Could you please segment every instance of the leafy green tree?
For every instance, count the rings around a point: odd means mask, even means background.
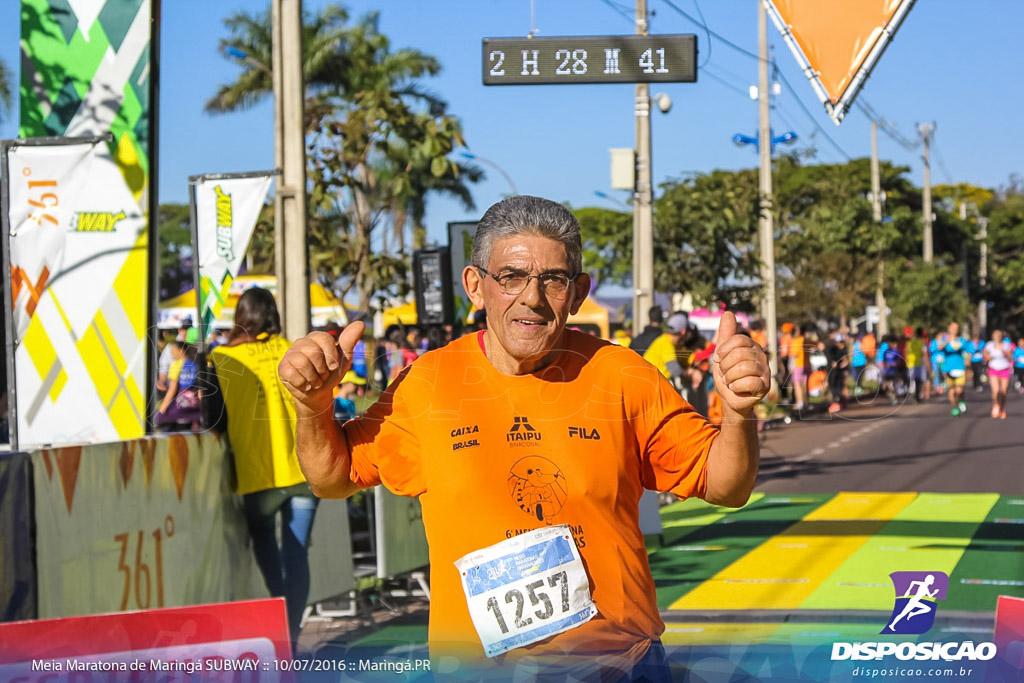
[[[192,254],[189,206],[185,204],[172,204],[160,204],[158,211],[159,266],[160,272],[159,279],[160,299],[165,300],[176,296],[193,287],[192,268]]]
[[[758,253],[756,247],[757,221],[759,201],[756,171],[749,170],[732,172],[717,170],[709,174],[699,174],[661,184],[662,195],[655,201],[654,259],[655,263],[655,286],[659,291],[689,293],[697,304],[706,305],[722,300],[735,301],[738,290],[750,290],[758,270]]]
[[[999,325],[1011,329],[1017,334],[1024,334],[1024,183],[1020,178],[1014,177],[1007,188],[1000,191],[986,208],[989,217],[988,228],[989,261],[988,265],[991,288],[987,293],[994,305],[990,317],[990,326]]]
[[[583,262],[586,269],[596,276],[597,282],[626,285],[632,278],[633,228],[633,215],[629,213],[601,208],[585,207],[573,211],[580,223],[583,246]]]
[[[966,294],[961,287],[961,273],[959,267],[935,263],[925,263],[918,258],[898,265],[892,276],[892,287],[886,292],[887,302],[892,311],[893,328],[904,325],[923,326],[929,330],[943,329],[952,321],[963,322],[971,314],[971,307]]]

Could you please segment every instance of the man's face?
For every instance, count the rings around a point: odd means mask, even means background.
[[[518,294],[506,294],[495,279],[470,266],[463,272],[463,283],[474,305],[487,311],[488,331],[499,348],[488,348],[488,354],[500,369],[503,359],[518,364],[544,359],[556,345],[570,315],[576,313],[589,292],[590,278],[584,273],[571,282],[562,300],[546,294],[536,278],[530,280],[524,290]],[[498,277],[511,273],[534,275],[559,274],[571,277],[576,274],[567,261],[565,248],[560,242],[537,235],[525,234],[497,240],[493,244],[486,270]]]

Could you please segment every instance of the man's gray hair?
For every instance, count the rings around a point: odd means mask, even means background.
[[[524,195],[516,195],[497,202],[487,210],[477,226],[472,255],[472,264],[487,269],[492,247],[495,240],[526,234],[534,234],[560,242],[565,246],[567,265],[573,276],[582,272],[582,249],[580,224],[571,211],[559,203],[539,197]]]

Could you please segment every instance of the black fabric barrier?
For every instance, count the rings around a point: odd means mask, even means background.
[[[37,600],[32,502],[33,490],[31,460],[27,453],[1,453],[0,458],[0,622],[35,619],[37,615]]]

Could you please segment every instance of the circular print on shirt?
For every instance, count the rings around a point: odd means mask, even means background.
[[[508,481],[509,492],[515,504],[522,510],[538,521],[546,522],[561,510],[567,497],[567,488],[564,476],[558,467],[548,459],[538,456],[527,456],[517,461],[510,470]]]

